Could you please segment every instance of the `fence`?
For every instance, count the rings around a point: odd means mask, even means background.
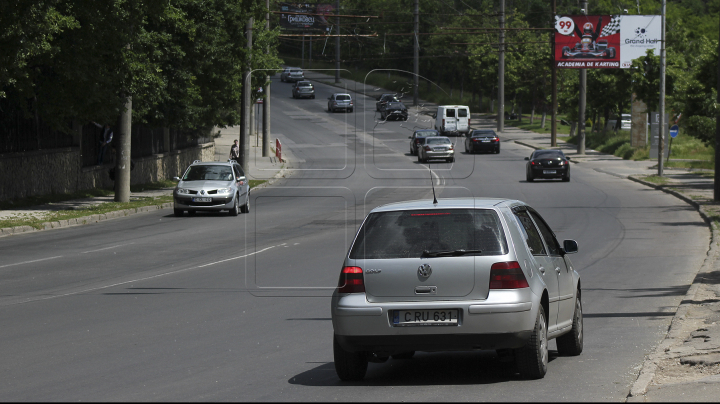
[[[68,133],[64,133],[60,131],[53,130],[36,117],[26,117],[22,111],[13,107],[7,99],[0,98],[0,153],[10,153],[31,151],[45,149],[52,149],[75,146],[73,137],[69,132],[71,126],[68,122]]]

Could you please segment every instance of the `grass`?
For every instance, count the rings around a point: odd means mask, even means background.
[[[28,213],[6,219],[0,219],[0,228],[4,228],[20,226],[29,226],[41,230],[46,222],[75,219],[88,216],[149,206],[159,206],[173,201],[172,194],[153,197],[148,196],[134,197],[129,203],[113,202],[106,202],[80,209],[69,210],[49,211],[36,216]],[[47,204],[94,197],[115,195],[112,190],[104,189],[94,189],[65,194],[56,194],[26,198],[10,202],[4,202],[0,204],[3,210],[25,208]],[[157,182],[145,184],[131,185],[131,192],[138,192],[150,190],[160,190],[174,187],[177,182],[170,180],[165,180]],[[250,188],[256,187],[268,181],[266,180],[249,180]]]
[[[640,178],[646,181],[659,185],[664,185],[668,183],[669,179],[666,177],[662,177],[655,175],[652,175],[643,177]]]

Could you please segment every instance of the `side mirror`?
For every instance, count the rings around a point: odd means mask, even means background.
[[[529,157],[525,157],[524,160],[529,161],[530,160]]]
[[[174,177],[173,178],[174,181],[178,181],[179,183],[180,179],[180,178],[176,176]]]
[[[412,139],[412,136],[408,136],[408,139]]]
[[[238,182],[242,181],[245,181],[246,179],[246,177],[244,176],[239,176],[238,178],[237,176],[237,180]]]
[[[328,100],[331,100],[332,99],[332,95],[331,97],[328,97]]]
[[[563,252],[566,254],[570,254],[577,253],[578,251],[578,245],[576,241],[574,240],[564,240],[563,245]]]
[[[567,161],[571,160],[571,158],[566,156],[566,160],[569,160]]]
[[[432,118],[436,118],[437,116],[438,115],[434,113],[433,115],[432,113]]]

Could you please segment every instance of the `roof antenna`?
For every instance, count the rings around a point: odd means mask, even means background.
[[[433,192],[433,204],[437,206],[438,202],[436,198],[432,176],[432,170],[430,166],[430,164],[428,161],[428,166],[430,173],[431,184]]]

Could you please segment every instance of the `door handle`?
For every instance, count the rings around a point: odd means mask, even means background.
[[[545,268],[541,266],[541,267],[538,268],[538,269],[544,276],[545,272]]]

